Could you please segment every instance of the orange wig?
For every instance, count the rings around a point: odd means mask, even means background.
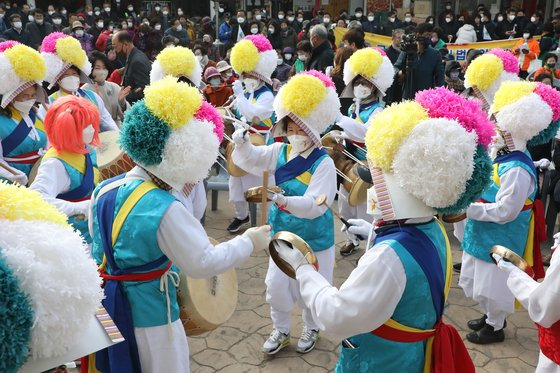
[[[58,152],[65,151],[84,154],[89,152],[84,143],[82,133],[85,128],[92,124],[94,131],[94,136],[91,145],[96,146],[100,146],[99,133],[99,110],[89,101],[80,97],[70,95],[65,97],[57,99],[49,108],[46,114],[44,124],[45,129],[50,145]]]

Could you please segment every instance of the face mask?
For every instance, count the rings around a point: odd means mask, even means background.
[[[260,21],[262,18],[262,16],[260,15],[256,15],[255,17],[257,21]]]
[[[97,16],[99,16],[100,15],[100,11],[98,10],[97,10],[93,13]]]
[[[161,25],[155,25],[154,29],[155,27],[155,31],[156,29],[157,31],[161,30]]]
[[[48,11],[48,13],[51,17],[55,12],[53,11]]]
[[[128,28],[127,24],[122,24],[121,27],[121,29],[126,30]]]
[[[438,38],[432,37],[431,40],[433,44],[435,44],[440,40]]]
[[[307,60],[307,56],[304,54],[298,54],[298,59],[302,61],[303,62],[305,62]]]
[[[497,21],[500,22],[504,21],[503,20],[503,16],[499,16],[498,18],[497,16]]]
[[[161,7],[157,6],[156,5],[155,10],[159,12],[161,9]]]
[[[457,80],[459,77],[459,72],[451,72],[450,74],[450,78],[453,80]]]
[[[452,19],[448,17],[446,18],[445,19],[446,23],[450,23],[452,20]]]
[[[278,58],[277,60],[277,64],[278,66],[282,65],[283,61],[283,59],[282,58]]]
[[[104,23],[102,22],[98,22],[97,25],[98,28],[103,28],[104,27]]]
[[[289,22],[293,22],[294,21],[294,17],[289,16],[288,18],[287,18]]]
[[[96,82],[101,82],[105,81],[108,75],[108,70],[106,69],[94,69],[92,74]]]
[[[44,19],[39,19],[41,20],[35,20],[35,21],[38,25],[42,25],[44,21],[42,20]]]
[[[250,30],[252,34],[257,34],[258,32],[258,28],[251,28],[251,30]]]
[[[364,99],[371,95],[372,89],[361,84],[360,85],[353,87],[353,92],[355,97],[359,99]]]
[[[109,7],[105,7],[104,9],[108,14],[110,12],[111,8]]]
[[[82,133],[82,137],[84,144],[90,144],[93,140],[95,134],[95,130],[91,124],[84,128]]]
[[[32,15],[28,15],[28,21],[32,22],[33,20],[34,22],[34,17]]]
[[[284,15],[283,14],[279,14],[278,17],[279,20],[283,20],[284,19]]]
[[[513,21],[515,19],[515,15],[509,15],[508,18],[509,21]]]
[[[146,21],[142,23],[145,24],[143,25],[150,26],[150,22],[148,21]]]
[[[291,136],[287,136],[289,142],[292,146],[292,151],[299,154],[300,153],[304,151],[310,147],[312,143],[311,140],[308,136],[300,135],[289,135]]]
[[[248,92],[252,92],[257,88],[259,84],[259,80],[258,80],[254,78],[247,78],[243,79],[243,84],[244,84],[246,89]]]
[[[292,56],[293,55],[288,53],[284,55],[285,60],[290,61],[292,57]]]
[[[388,17],[388,21],[392,23],[395,21],[395,18],[391,18],[393,17],[389,18]]]
[[[378,202],[378,199],[375,190],[375,189],[372,185],[367,191],[367,213],[371,215],[372,215],[374,221],[377,221],[382,220],[382,211]]]
[[[552,69],[553,68],[554,68],[556,64],[554,63],[547,63],[546,67],[547,65],[547,67]]]
[[[230,78],[232,75],[232,73],[230,72],[226,73],[225,72],[225,77],[228,78]]]
[[[529,39],[530,38],[530,34],[528,33],[524,33],[523,36],[524,39]]]
[[[93,14],[93,12],[92,11],[88,11],[87,14],[88,16],[92,16]]]
[[[269,33],[272,34],[274,33],[275,29],[276,28],[270,27],[268,30]]]
[[[62,21],[61,19],[53,19],[54,26],[55,25],[61,25]]]
[[[178,25],[176,28],[176,31],[182,31],[182,25]]]
[[[128,22],[127,24],[128,28],[132,28],[133,27],[133,23],[132,22]]]
[[[362,17],[362,13],[359,12],[355,14],[356,18],[361,18]]]
[[[246,20],[242,17],[238,17],[237,20],[239,24],[243,24],[245,21]]]
[[[405,17],[405,22],[409,23],[410,21],[411,23],[411,17]]]
[[[19,29],[23,28],[22,27],[22,22],[18,21],[17,21],[13,23],[14,28]]]
[[[532,17],[530,18],[531,22],[534,22],[532,23],[536,22],[536,17]]]
[[[167,11],[163,11],[163,13],[162,11],[163,15],[167,15],[170,13]]]
[[[129,12],[132,12],[133,11],[133,7],[131,6],[130,6],[127,8]]]
[[[297,21],[300,23],[304,22],[303,21],[303,19],[304,18],[301,17],[297,18]]]
[[[22,114],[27,115],[31,110],[36,101],[35,99],[30,99],[32,100],[20,101],[14,101],[13,100],[12,105],[16,110]]]
[[[433,24],[435,22],[433,20],[429,20],[428,22],[429,24]]]
[[[68,14],[67,13],[67,12],[65,9],[60,12],[64,15]]]
[[[59,81],[59,85],[65,90],[71,92],[75,92],[78,90],[80,82],[80,78],[75,76],[68,76]]]
[[[368,16],[367,18],[369,22],[372,22],[374,20],[374,16]]]
[[[213,86],[219,86],[221,82],[222,81],[218,78],[214,79],[212,79],[210,80],[210,84]]]
[[[177,13],[178,16],[181,16],[185,13],[181,10],[178,10]]]
[[[330,22],[330,18],[326,17],[324,18],[323,19],[324,24],[325,23],[329,23]]]
[[[219,12],[222,13],[224,12],[224,8],[219,8]]]
[[[84,30],[76,30],[75,32],[76,36],[81,37],[83,37],[84,33]]]
[[[446,9],[448,10],[452,8],[451,7],[450,5],[446,5]]]

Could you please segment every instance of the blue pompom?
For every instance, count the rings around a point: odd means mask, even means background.
[[[132,108],[126,112],[121,131],[120,142],[125,152],[136,162],[146,166],[158,165],[162,160],[162,154],[168,138],[171,132],[171,128],[162,120],[151,114],[143,100],[134,104]]]
[[[473,173],[467,183],[466,189],[456,202],[452,205],[444,208],[437,209],[438,212],[442,214],[455,214],[465,210],[471,203],[475,202],[490,183],[492,171],[492,162],[486,150],[482,145],[478,145],[475,152],[474,159],[474,168]]]
[[[16,372],[27,360],[29,353],[29,345],[31,338],[31,328],[33,324],[34,312],[27,296],[19,287],[18,279],[7,265],[3,256],[0,253],[0,360],[0,372]]]
[[[545,129],[540,132],[534,137],[529,140],[527,144],[529,146],[535,146],[545,144],[554,138],[560,127],[560,119],[551,124]]]

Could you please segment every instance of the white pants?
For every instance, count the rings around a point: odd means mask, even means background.
[[[303,321],[308,328],[318,330],[319,328],[313,319],[311,312],[305,305],[301,298],[297,281],[289,277],[280,270],[270,257],[268,270],[265,281],[267,287],[266,294],[266,301],[270,304],[273,327],[284,333],[290,333],[291,317],[291,313],[296,301],[302,310],[302,317]],[[315,253],[319,266],[319,272],[328,282],[332,284],[335,255],[334,246],[330,247],[332,248]]]
[[[361,204],[357,206],[350,206],[347,201],[348,197],[348,193],[341,183],[339,187],[338,202],[338,208],[340,216],[346,220],[351,219],[362,219],[367,221],[371,221],[371,216],[368,216],[367,211],[367,201],[365,201]],[[346,238],[348,242],[351,242],[350,239]]]
[[[466,296],[473,299],[478,302],[487,317],[486,323],[490,325],[496,330],[502,329],[506,316],[514,312],[514,305],[515,299],[507,285],[508,273],[500,269],[493,263],[482,261],[463,251],[461,273],[460,271],[459,286],[463,289]]]
[[[186,334],[184,328],[180,319],[169,325],[165,325],[153,327],[139,328],[134,328],[142,372],[148,373],[165,372],[189,372],[189,351]]]
[[[542,352],[543,351],[539,351],[539,355],[538,364],[535,373],[560,373],[560,366],[545,356]]]
[[[228,181],[229,185],[229,201],[234,204],[234,209],[235,217],[242,220],[248,216],[248,204],[245,199],[244,193],[250,188],[263,185],[262,175],[255,175],[248,173],[247,175],[239,177],[230,176]],[[274,186],[274,179],[273,175],[269,175],[269,186]]]

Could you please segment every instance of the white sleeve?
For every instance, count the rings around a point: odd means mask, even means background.
[[[523,207],[526,200],[534,190],[535,182],[532,176],[526,170],[521,167],[515,167],[500,176],[500,188],[496,196],[496,202],[492,203],[473,203],[467,210],[467,217],[473,220],[491,222],[502,224],[510,222],[517,218]]]
[[[296,277],[299,283],[302,298],[321,330],[339,339],[343,339],[355,335],[372,331],[386,322],[393,314],[395,309],[403,294],[406,284],[406,275],[402,264],[398,256],[390,246],[382,243],[373,249],[368,250],[359,261],[357,266],[338,290],[310,266],[303,266],[298,269]]]
[[[0,177],[10,180],[12,180],[13,175],[12,174],[12,173],[0,166]],[[0,136],[0,162],[4,164],[9,167],[10,167],[7,162],[3,159],[3,154],[2,145],[1,141],[2,139]]]
[[[232,158],[236,165],[246,170],[251,170],[251,173],[256,174],[267,170],[271,172],[275,172],[279,153],[282,148],[283,143],[275,143],[271,145],[259,146],[254,146],[248,141],[241,145],[235,145],[235,148],[232,154]]]
[[[544,280],[540,283],[536,282],[524,272],[519,270],[515,270],[510,273],[507,283],[513,294],[528,311],[531,320],[545,327],[549,327],[556,322],[560,320],[560,259],[558,253],[554,253],[551,265],[547,271]]]
[[[263,92],[258,98],[255,103],[250,102],[244,95],[240,96],[237,96],[237,101],[236,105],[239,110],[241,115],[245,117],[248,122],[252,121],[252,118],[257,117],[260,121],[271,117],[274,111],[273,107],[274,97],[271,92]]]
[[[119,131],[119,128],[106,108],[102,99],[96,92],[90,91],[94,96],[96,100],[100,115],[100,132],[109,131]]]
[[[193,210],[193,216],[199,220],[203,217],[207,206],[207,202],[206,191],[204,187],[204,183],[201,181],[194,187],[191,193],[192,202]]]
[[[77,208],[79,202],[71,202],[56,198],[57,195],[70,191],[70,178],[64,166],[61,161],[55,158],[44,158],[39,167],[37,175],[30,188],[40,193],[46,201],[52,204],[63,213],[70,217],[80,212]]]
[[[164,254],[189,276],[195,278],[205,278],[222,273],[239,264],[249,257],[253,249],[252,240],[242,235],[238,236],[226,242],[213,246],[210,242],[205,230],[197,219],[179,202],[175,201],[169,207],[162,218],[157,234],[157,243]]]
[[[323,194],[327,195],[327,204],[332,206],[336,193],[336,170],[332,158],[328,157],[323,159],[316,169],[312,176],[308,187],[303,196],[291,196],[287,197],[287,204],[286,208],[295,216],[300,218],[313,219],[323,215],[328,208],[325,206],[318,206],[315,202],[317,197]]]
[[[337,123],[338,126],[341,127],[348,136],[352,141],[363,142],[365,141],[365,136],[368,128],[371,121],[377,114],[383,110],[383,107],[379,107],[373,111],[365,124],[361,123],[354,119],[350,117],[346,116],[342,116],[342,120]]]

